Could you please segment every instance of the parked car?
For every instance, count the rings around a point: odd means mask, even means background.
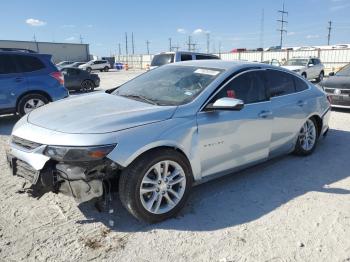
[[[280,62],[276,59],[270,59],[272,60],[267,60],[262,62],[262,63],[271,65],[278,66],[278,67],[281,66]]]
[[[75,62],[73,61],[62,61],[60,62],[55,65],[59,68],[64,68],[65,67],[70,66]]]
[[[68,67],[61,69],[61,71],[64,77],[65,85],[65,86],[68,90],[73,91],[91,92],[95,89],[94,88],[98,87],[100,83],[100,79],[98,75],[96,74],[92,74],[84,70],[77,68],[71,68]]]
[[[108,72],[111,67],[109,62],[106,60],[92,60],[88,62],[79,66],[78,68],[85,70],[89,72],[90,72],[93,70],[98,70]]]
[[[326,93],[330,95],[331,97],[331,103],[333,107],[350,108],[350,64],[348,64],[336,73],[333,72],[329,74],[330,77],[322,82],[321,85]]]
[[[308,80],[315,79],[319,82],[323,80],[324,76],[324,66],[321,62],[319,58],[309,57],[311,58],[304,57],[300,57],[302,58],[294,58],[287,60],[285,64],[282,67],[286,68],[299,74]]]
[[[75,62],[68,67],[78,68],[80,65],[86,64],[86,62]]]
[[[166,64],[184,61],[195,60],[201,60],[216,59],[220,59],[219,57],[215,55],[199,53],[182,51],[179,51],[175,52],[165,52],[155,55],[152,60],[151,64],[149,68],[151,70],[158,67]]]
[[[42,54],[17,51],[10,51],[4,52],[0,51],[0,114],[12,114],[17,113],[20,115],[24,115],[37,108],[50,102],[64,98],[68,96],[68,92],[64,85],[64,80],[62,75],[51,61],[51,55]]]
[[[103,195],[104,183],[118,183],[121,203],[135,218],[149,222],[156,222],[175,216],[184,205],[193,185],[246,168],[274,157],[292,152],[302,156],[310,155],[315,149],[319,138],[327,133],[330,114],[330,105],[324,92],[293,72],[263,64],[213,60],[184,62],[166,65],[150,71],[122,85],[111,93],[96,93],[50,104],[44,108],[35,110],[16,124],[13,130],[8,159],[15,175],[24,177],[43,190],[59,192],[71,195],[81,202]]]

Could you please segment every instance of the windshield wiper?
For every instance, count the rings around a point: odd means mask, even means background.
[[[125,97],[139,100],[144,101],[150,104],[156,105],[160,105],[158,103],[153,100],[150,99],[141,95],[137,95],[130,94],[126,95],[119,95]]]

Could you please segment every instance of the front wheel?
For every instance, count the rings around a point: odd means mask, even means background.
[[[314,118],[309,118],[304,124],[300,130],[297,141],[294,151],[295,154],[303,156],[311,154],[315,149],[317,142],[318,134],[316,120],[315,122]]]
[[[321,82],[323,80],[324,76],[324,73],[325,72],[321,71],[317,79],[317,82]]]
[[[147,153],[136,160],[122,172],[119,183],[119,193],[122,204],[133,216],[140,220],[150,223],[158,222],[175,216],[182,208],[185,204],[192,186],[192,176],[191,169],[187,160],[181,153],[173,150],[166,149],[164,150],[157,150]]]
[[[84,92],[92,92],[94,89],[94,83],[92,81],[88,80],[84,80],[81,84],[81,91]]]
[[[87,67],[86,70],[88,73],[91,73],[92,69],[91,67]]]
[[[104,71],[107,72],[109,71],[109,67],[105,66],[107,67],[104,67]]]

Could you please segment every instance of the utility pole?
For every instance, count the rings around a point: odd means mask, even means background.
[[[283,33],[287,33],[287,30],[285,28],[285,24],[289,23],[285,20],[285,15],[289,16],[288,15],[288,13],[289,12],[285,11],[285,7],[283,2],[283,8],[282,10],[278,10],[278,13],[282,14],[281,15],[281,19],[280,19],[276,21],[281,23],[281,28],[276,30],[280,32],[280,46],[282,49],[283,41]]]
[[[134,47],[134,35],[132,31],[132,54],[134,55],[135,52]]]
[[[128,39],[127,32],[125,32],[125,45],[126,55],[128,55]]]
[[[150,54],[149,49],[149,45],[150,43],[147,39],[146,43],[147,49],[147,54],[149,55]]]
[[[34,33],[33,38],[34,42],[37,42],[36,35]]]
[[[328,31],[328,39],[327,44],[330,45],[331,34],[332,26],[332,21],[329,21],[328,24],[329,24]]]
[[[207,53],[210,53],[210,33],[206,33],[206,49]]]
[[[83,39],[81,34],[80,36],[80,41],[81,45],[83,43]]]
[[[186,44],[188,47],[188,51],[195,51],[197,43],[196,45],[196,43],[192,43],[192,37],[190,36],[188,36],[188,42]]]
[[[169,40],[169,51],[172,51],[172,38],[171,37],[167,40]]]
[[[260,34],[260,48],[264,48],[264,25],[265,21],[264,23],[265,20],[264,9],[262,9],[261,23]]]
[[[121,45],[122,44],[118,43],[118,53],[120,57],[121,55]]]

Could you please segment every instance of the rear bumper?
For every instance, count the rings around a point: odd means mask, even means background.
[[[62,99],[67,98],[69,96],[69,92],[65,87],[60,85],[60,86],[56,87],[58,88],[51,89],[49,95],[50,95],[53,102]]]
[[[322,136],[326,134],[328,132],[329,128],[329,121],[331,113],[331,107],[330,107],[323,113],[322,118],[322,122],[323,124],[320,136]]]

